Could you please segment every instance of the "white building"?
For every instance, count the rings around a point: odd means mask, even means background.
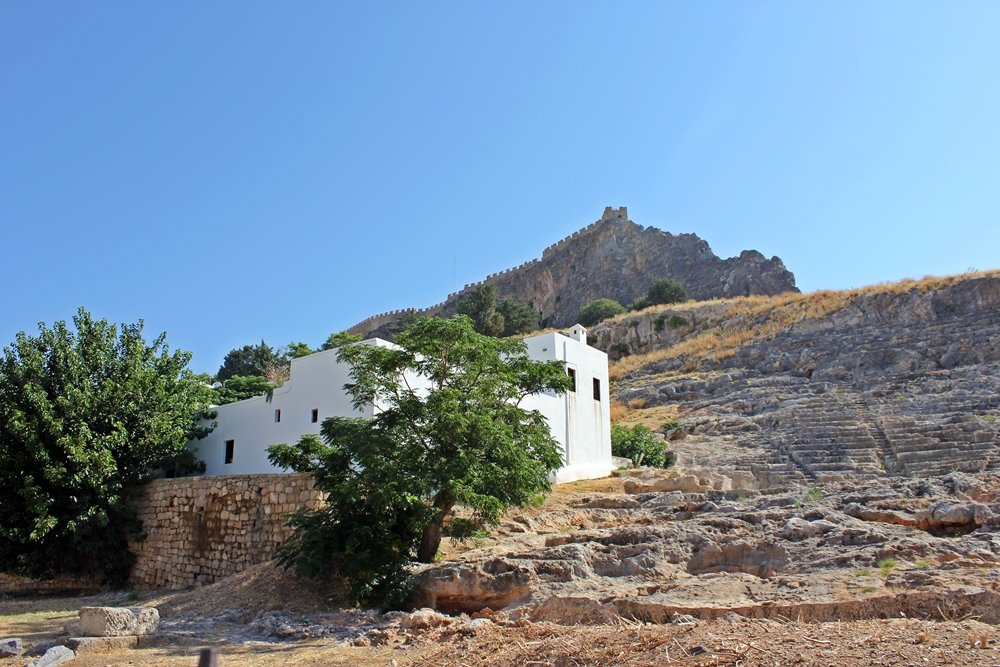
[[[262,396],[216,407],[216,427],[208,437],[189,445],[206,465],[206,475],[221,475],[283,472],[268,461],[267,448],[274,443],[296,443],[303,434],[318,434],[323,420],[333,416],[350,417],[371,416],[378,406],[366,405],[358,412],[343,387],[350,381],[350,366],[337,360],[337,350],[328,350],[292,360],[290,379],[274,391],[270,403]],[[586,330],[577,324],[567,335],[553,332],[525,339],[529,356],[538,361],[559,360],[566,362],[567,371],[574,379],[574,389],[561,396],[545,393],[528,396],[521,404],[523,408],[537,410],[546,417],[554,438],[562,447],[565,465],[554,474],[554,482],[564,482],[608,476],[612,469],[607,354],[586,344]],[[380,339],[370,339],[360,344],[389,346],[393,344]],[[421,384],[420,378],[411,378],[411,384]]]

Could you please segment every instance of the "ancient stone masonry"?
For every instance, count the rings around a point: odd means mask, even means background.
[[[794,277],[778,257],[766,258],[755,250],[745,250],[737,257],[721,259],[712,252],[707,243],[694,234],[673,234],[651,227],[643,227],[629,220],[626,207],[606,207],[602,218],[543,250],[541,259],[533,259],[517,267],[491,274],[483,281],[466,285],[439,304],[419,310],[405,309],[373,316],[351,327],[350,332],[368,337],[389,335],[396,321],[406,312],[422,315],[453,315],[461,299],[485,283],[495,285],[500,299],[513,298],[540,310],[545,326],[568,326],[573,325],[581,307],[590,300],[607,297],[628,305],[643,294],[655,279],[669,278],[681,281],[695,299],[777,293],[796,290]]]
[[[149,484],[138,511],[138,518],[142,521],[145,539],[131,545],[137,560],[132,575],[133,584],[141,587],[180,588],[212,581],[273,557],[277,547],[291,532],[284,524],[288,514],[302,507],[314,508],[322,502],[321,494],[314,489],[312,477],[304,474],[263,474],[202,478],[197,477],[157,480]]]

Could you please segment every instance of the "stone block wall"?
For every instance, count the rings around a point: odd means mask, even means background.
[[[280,474],[271,474],[181,478],[156,480],[149,484],[138,510],[138,518],[142,521],[145,539],[130,546],[137,559],[132,574],[132,583],[141,588],[182,588],[210,582],[272,558],[278,545],[291,533],[285,525],[286,515],[301,507],[316,508],[322,501],[322,494],[314,489],[312,476],[304,474]]]

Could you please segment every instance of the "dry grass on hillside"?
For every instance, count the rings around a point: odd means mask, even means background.
[[[611,420],[613,425],[632,426],[642,424],[654,430],[658,429],[666,422],[677,419],[682,416],[680,406],[674,403],[646,408],[644,402],[640,405],[634,401],[627,405],[621,401],[613,400],[611,406]]]
[[[937,277],[930,276],[919,280],[907,279],[893,283],[885,283],[848,290],[836,291],[826,290],[803,294],[790,292],[772,296],[757,295],[746,297],[652,307],[641,312],[652,313],[669,310],[692,309],[708,303],[717,303],[727,305],[724,317],[739,324],[708,329],[684,339],[677,344],[644,354],[624,357],[611,365],[608,375],[614,380],[645,365],[668,359],[689,358],[696,361],[718,361],[731,357],[744,345],[750,342],[770,339],[797,323],[807,319],[821,319],[847,307],[859,297],[940,289],[968,279],[1000,275],[1000,269],[951,276]],[[616,316],[612,321],[622,321],[636,314]]]

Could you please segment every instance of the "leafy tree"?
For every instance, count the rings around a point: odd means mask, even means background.
[[[689,294],[687,290],[680,282],[670,279],[657,279],[650,287],[645,295],[632,304],[632,309],[639,310],[654,305],[678,303],[689,300]]]
[[[132,562],[126,543],[129,533],[137,527],[131,504],[155,468],[170,466],[184,456],[189,438],[207,435],[196,419],[208,411],[212,392],[187,368],[190,353],[168,350],[163,333],[148,345],[143,338],[143,322],[118,326],[91,317],[82,307],[73,319],[73,329],[61,320],[50,328],[40,323],[37,337],[19,333],[0,358],[0,568],[41,577],[55,573],[101,573],[110,581],[124,581]]]
[[[360,341],[362,339],[360,335],[352,334],[345,331],[330,334],[321,347],[321,350],[328,350],[340,347],[344,345]]]
[[[224,381],[236,375],[247,376],[268,376],[275,367],[287,366],[287,360],[262,340],[259,345],[246,345],[228,352],[216,376],[219,381]]]
[[[625,312],[627,311],[622,305],[613,299],[605,298],[601,298],[589,302],[582,307],[578,315],[578,323],[584,326],[592,326],[603,320]]]
[[[666,467],[673,462],[673,457],[668,454],[666,442],[656,438],[652,431],[646,426],[640,424],[630,428],[619,425],[613,426],[611,431],[612,455],[631,459],[636,466]]]
[[[346,577],[357,602],[399,604],[407,594],[407,565],[414,561],[431,562],[439,548],[444,520],[457,504],[470,508],[478,522],[496,522],[508,506],[523,504],[549,490],[549,474],[562,464],[562,456],[542,414],[519,407],[525,396],[544,391],[564,392],[570,383],[562,363],[531,361],[521,340],[494,338],[477,333],[470,318],[460,315],[453,319],[419,318],[396,338],[397,348],[350,344],[340,350],[340,359],[352,365],[352,382],[345,386],[358,407],[378,402],[382,409],[370,419],[333,417],[323,421],[320,438],[305,435],[296,446],[284,444],[271,446],[268,458],[279,466],[313,474],[318,488],[327,493],[327,504],[319,510],[301,510],[290,519],[295,534],[282,548],[280,558],[286,566],[294,565],[301,575],[315,577],[337,573]]]
[[[264,395],[273,389],[273,385],[267,378],[260,376],[234,376],[222,383],[222,387],[215,390],[216,394],[215,403],[221,405]]]
[[[501,336],[504,332],[504,315],[498,310],[497,291],[495,285],[487,283],[480,286],[460,302],[457,307],[458,312],[471,318],[476,331],[487,336]]]
[[[300,341],[301,342],[290,342],[287,346],[285,356],[290,359],[303,357],[311,354],[314,352],[308,344]]]
[[[506,299],[498,306],[498,311],[503,318],[503,336],[511,336],[529,332],[538,328],[540,314],[533,308],[513,299]]]

